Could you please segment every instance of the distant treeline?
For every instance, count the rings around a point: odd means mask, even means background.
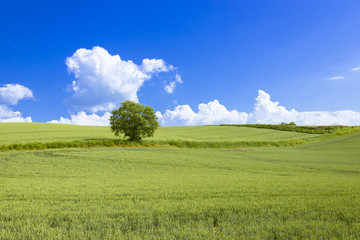
[[[345,133],[352,132],[357,129],[360,130],[360,126],[344,126],[340,125],[326,126],[298,126],[293,123],[286,124],[286,123],[276,125],[274,124],[223,124],[220,126],[227,126],[248,127],[261,128],[278,130],[285,131],[302,132],[300,133],[318,134]]]

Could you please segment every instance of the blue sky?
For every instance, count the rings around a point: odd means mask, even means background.
[[[182,125],[255,122],[274,123],[293,120],[303,124],[343,124],[360,125],[360,103],[359,99],[360,83],[360,2],[356,0],[292,1],[240,1],[87,1],[14,1],[2,1],[0,8],[0,110],[0,120],[31,118],[32,122],[47,122],[53,120],[67,119],[72,123],[71,115],[78,116],[79,112],[84,112],[85,119],[88,115],[104,116],[112,108],[93,108],[109,102],[116,104],[135,93],[138,101],[155,108],[163,125]],[[90,78],[96,75],[94,65],[87,65],[71,70],[65,59],[75,57],[79,49],[87,49],[86,56],[78,56],[76,62],[88,57],[100,62],[104,70],[111,67],[113,75],[105,74],[89,85]],[[138,78],[131,75],[128,79],[121,79],[124,61],[132,61],[142,77]],[[117,84],[117,91],[110,96],[104,89],[109,86],[103,82],[113,82],[117,77],[122,84]],[[163,60],[156,68],[146,70],[150,65],[143,64],[143,59]],[[137,81],[137,90],[130,92],[123,91],[126,81]],[[76,94],[74,80],[85,91],[92,89],[87,96]],[[165,87],[173,81],[175,86],[172,93],[166,92]],[[96,45],[108,53],[95,52]],[[120,56],[121,62],[115,60],[116,54]],[[75,71],[82,72],[77,78]],[[176,76],[180,76],[182,80],[176,81]],[[199,103],[203,107],[198,110]],[[9,100],[11,94],[13,101]]]

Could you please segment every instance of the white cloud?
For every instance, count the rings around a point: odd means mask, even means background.
[[[20,112],[18,111],[13,111],[8,107],[5,105],[0,105],[0,122],[32,122],[32,121],[31,117],[22,117]]]
[[[17,84],[6,84],[2,86],[4,87],[0,87],[0,104],[7,105],[15,105],[17,104],[19,100],[24,99],[33,98],[33,94],[31,90],[28,88],[24,86]]]
[[[164,89],[167,93],[172,94],[176,86],[176,82],[174,81],[171,82],[167,85],[164,87]]]
[[[209,124],[232,123],[246,123],[249,114],[245,113],[239,112],[235,110],[229,111],[222,105],[216,100],[215,100],[206,104],[199,104],[197,113],[194,112],[189,105],[180,105],[176,107],[173,111],[167,110],[163,115],[159,112],[156,113],[159,120],[162,125],[200,125]]]
[[[178,74],[176,74],[175,77],[175,81],[170,82],[169,84],[164,87],[164,89],[167,93],[172,94],[174,91],[178,82],[180,85],[182,82],[183,84],[183,82],[180,75]]]
[[[229,111],[216,100],[207,104],[202,103],[198,106],[199,110],[197,113],[192,110],[189,105],[179,105],[173,110],[166,110],[163,114],[159,112],[156,113],[161,124],[164,125],[196,125],[230,123],[242,124],[249,123],[278,124],[282,122],[294,122],[299,125],[360,125],[360,113],[348,110],[331,112],[325,111],[311,111],[299,112],[294,109],[288,110],[283,106],[279,105],[279,102],[273,102],[270,97],[270,95],[259,89],[253,112],[250,113],[240,112],[236,110]]]
[[[32,121],[31,117],[22,117],[22,113],[18,111],[14,111],[6,105],[15,105],[19,102],[17,101],[24,99],[33,98],[33,94],[31,90],[28,88],[24,86],[17,84],[4,84],[0,89],[0,122],[30,122]]]
[[[259,89],[258,93],[258,97],[255,99],[256,101],[254,108],[254,110],[251,114],[251,116],[249,120],[251,123],[277,123],[293,121],[294,116],[298,113],[293,109],[289,111],[284,107],[283,106],[279,106],[279,104],[280,103],[271,101],[270,96],[270,95],[265,92]]]
[[[360,66],[356,67],[351,69],[353,71],[360,71]]]
[[[278,124],[282,122],[294,122],[299,125],[360,125],[360,113],[348,110],[344,111],[336,111],[332,112],[324,111],[311,111],[299,112],[294,109],[288,110],[284,107],[279,105],[279,103],[271,101],[270,95],[259,89],[258,94],[258,98],[257,96],[254,110],[249,119],[249,123],[261,123]]]
[[[328,80],[337,80],[346,78],[342,76],[341,76],[338,76],[334,77],[328,78]]]
[[[101,126],[109,126],[109,119],[111,115],[110,111],[105,113],[101,116],[94,114],[88,115],[84,112],[82,111],[80,112],[79,112],[75,115],[71,115],[71,119],[67,118],[60,117],[60,119],[58,120],[54,120],[47,122],[50,123],[67,124],[82,125]]]
[[[73,73],[76,79],[71,86],[73,94],[70,100],[74,107],[81,110],[88,110],[92,112],[103,111],[110,111],[121,102],[125,100],[130,100],[138,102],[137,93],[145,81],[150,79],[152,75],[162,72],[167,72],[175,68],[165,63],[163,59],[144,59],[141,65],[137,65],[130,60],[126,61],[121,59],[119,55],[110,55],[104,48],[98,47],[94,47],[90,50],[80,48],[72,56],[67,58],[66,62],[69,72]]]
[[[168,67],[166,64],[163,59],[151,59],[145,58],[147,59],[143,59],[141,67],[142,67],[143,72],[149,73],[168,72],[168,71],[173,69],[174,67],[170,65]]]

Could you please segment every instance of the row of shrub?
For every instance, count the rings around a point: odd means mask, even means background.
[[[174,140],[160,141],[156,141],[154,145],[165,146],[169,146],[183,148],[231,148],[254,147],[282,147],[302,145],[307,143],[306,141],[302,140],[290,139],[292,140],[270,141],[217,141],[219,142],[213,141],[192,141]]]
[[[140,146],[140,143],[127,141],[123,140],[77,140],[73,141],[63,141],[47,142],[43,143],[39,142],[21,143],[12,144],[6,145],[0,145],[0,151],[17,150],[40,150],[45,149],[68,148],[79,148],[100,147],[104,147],[127,146]]]
[[[23,150],[39,150],[48,149],[71,148],[81,148],[104,147],[167,147],[190,148],[230,148],[253,147],[280,147],[295,146],[300,145],[308,143],[303,140],[293,140],[271,141],[240,141],[228,142],[224,141],[220,142],[208,141],[191,141],[175,140],[153,141],[149,140],[137,142],[117,139],[112,140],[110,139],[108,140],[84,140],[68,141],[60,142],[62,141],[40,143],[42,142],[19,143],[6,145],[0,145],[0,151]]]
[[[360,128],[357,126],[344,126],[340,125],[326,126],[297,126],[296,124],[292,123],[287,124],[281,123],[283,124],[223,124],[220,126],[231,126],[244,127],[248,127],[261,128],[278,130],[285,131],[289,131],[305,133],[314,134],[321,134],[338,133],[346,131],[352,131]]]

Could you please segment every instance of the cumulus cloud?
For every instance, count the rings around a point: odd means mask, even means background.
[[[271,101],[270,96],[270,95],[265,92],[259,89],[258,94],[254,107],[254,109],[249,120],[252,123],[274,123],[289,122],[293,121],[294,116],[297,112],[293,109],[289,111],[285,107],[281,106],[279,106],[279,102],[275,102]]]
[[[127,100],[138,102],[137,93],[145,81],[150,79],[155,74],[162,72],[167,72],[174,69],[174,67],[165,63],[163,59],[144,59],[141,65],[136,64],[130,60],[126,61],[121,59],[119,55],[111,55],[104,48],[98,47],[94,47],[90,50],[82,48],[77,50],[72,56],[66,59],[66,63],[69,72],[74,74],[76,80],[73,81],[71,88],[73,94],[70,101],[77,109],[90,111],[95,113],[99,111],[110,111],[122,101]]]
[[[17,111],[13,111],[12,109],[7,106],[9,105],[15,105],[19,103],[17,102],[23,99],[33,98],[33,94],[31,90],[28,88],[24,86],[17,84],[4,84],[0,89],[0,122],[30,122],[32,121],[31,117],[22,117],[22,116],[21,112]]]
[[[109,126],[109,119],[112,113],[108,112],[105,113],[101,116],[95,114],[91,114],[89,115],[82,111],[80,112],[79,112],[75,115],[71,115],[71,119],[67,118],[60,117],[60,119],[58,120],[54,120],[47,122],[49,123],[68,124],[81,125],[100,126]]]
[[[338,80],[346,78],[342,76],[338,76],[334,77],[328,78],[330,80]]]
[[[178,74],[176,74],[175,77],[175,81],[171,81],[169,84],[164,87],[164,89],[167,93],[172,94],[174,91],[178,82],[180,85],[182,82],[183,84],[183,82],[180,75]]]
[[[0,104],[7,105],[15,105],[17,104],[19,100],[24,99],[33,98],[33,94],[31,90],[28,88],[24,86],[17,84],[6,84],[1,87],[0,88]]]
[[[248,117],[248,113],[239,112],[235,110],[230,111],[228,110],[216,100],[215,100],[206,104],[205,103],[199,104],[198,108],[198,112],[194,112],[189,105],[180,105],[175,107],[174,111],[168,110],[162,115],[159,111],[156,114],[159,120],[162,125],[198,125],[209,124],[232,123],[246,123]]]
[[[18,111],[12,111],[8,106],[4,105],[0,105],[0,122],[32,122],[32,121],[31,117],[22,117],[22,114]]]
[[[253,123],[274,124],[278,124],[282,122],[294,122],[299,125],[360,125],[360,113],[348,110],[331,112],[325,111],[311,111],[299,112],[294,109],[289,110],[282,106],[277,102],[272,101],[270,95],[259,89],[253,112],[250,113],[240,112],[236,110],[229,111],[216,100],[213,101],[206,104],[203,103],[198,106],[199,112],[194,112],[189,105],[179,105],[173,110],[166,110],[164,114],[157,112],[156,114],[159,120],[162,125],[196,125],[217,124],[234,123],[238,124]]]
[[[309,111],[299,112],[294,109],[288,110],[284,107],[280,106],[278,102],[274,102],[270,99],[270,95],[259,89],[258,94],[258,98],[257,96],[254,110],[249,119],[249,123],[260,123],[277,124],[283,122],[294,122],[299,125],[360,125],[360,113],[348,110],[342,111],[336,111],[332,112],[324,111]]]

